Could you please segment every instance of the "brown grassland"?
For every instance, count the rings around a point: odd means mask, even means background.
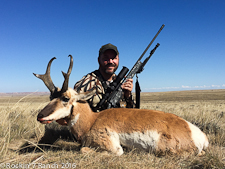
[[[62,168],[60,167],[69,168],[167,168],[190,168],[194,169],[203,168],[225,168],[225,90],[204,90],[202,91],[190,91],[147,93],[141,93],[141,109],[152,109],[159,110],[175,114],[198,126],[202,130],[206,133],[209,139],[210,145],[204,156],[200,157],[188,154],[184,154],[181,156],[173,156],[167,155],[162,157],[158,157],[149,153],[136,150],[125,150],[125,152],[121,157],[94,152],[87,154],[81,154],[79,151],[80,145],[76,143],[67,128],[60,126],[56,123],[45,125],[40,124],[36,119],[38,112],[48,103],[49,99],[47,95],[37,95],[33,94],[24,96],[0,96],[0,168]]]

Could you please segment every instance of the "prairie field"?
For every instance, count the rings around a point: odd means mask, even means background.
[[[26,95],[8,95],[0,96],[0,168],[127,168],[131,169],[142,168],[188,168],[192,169],[213,168],[225,168],[225,90],[204,90],[200,91],[187,91],[165,92],[157,92],[141,93],[141,109],[153,109],[175,114],[194,124],[204,131],[209,139],[210,145],[205,154],[201,157],[190,154],[184,154],[180,156],[168,155],[158,157],[152,154],[134,149],[125,151],[123,155],[119,157],[113,155],[96,152],[82,154],[79,152],[80,146],[74,139],[67,127],[62,127],[55,122],[45,125],[41,124],[36,120],[37,115],[44,106],[48,104],[49,100],[49,96],[45,94],[41,95],[32,94]]]

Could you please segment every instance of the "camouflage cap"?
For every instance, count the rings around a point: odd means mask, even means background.
[[[113,45],[109,43],[107,44],[102,46],[99,51],[99,56],[107,50],[110,49],[114,50],[118,56],[119,53],[116,46]]]

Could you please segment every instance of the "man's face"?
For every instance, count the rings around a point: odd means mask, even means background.
[[[111,75],[117,70],[119,62],[119,58],[115,51],[110,49],[108,50],[107,50],[103,53],[102,53],[98,59],[99,64],[99,68],[104,72],[108,74],[112,74]]]

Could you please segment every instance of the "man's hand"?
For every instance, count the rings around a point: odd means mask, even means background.
[[[131,92],[133,88],[133,79],[127,79],[127,81],[121,85],[122,90],[123,88],[124,94],[124,98],[129,98],[131,96]]]

